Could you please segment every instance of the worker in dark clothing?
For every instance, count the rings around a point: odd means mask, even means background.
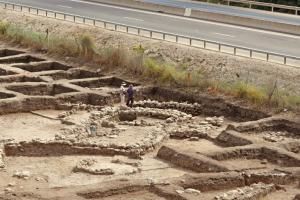
[[[134,91],[133,86],[134,85],[130,84],[128,89],[127,90],[127,101],[126,105],[129,107],[132,107],[134,102]]]

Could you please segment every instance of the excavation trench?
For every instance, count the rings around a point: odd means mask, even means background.
[[[32,189],[42,185],[49,191],[55,188],[61,188],[63,198],[67,199],[73,195],[88,199],[100,198],[105,200],[126,199],[184,200],[203,199],[216,199],[225,200],[224,196],[228,196],[237,195],[238,199],[244,200],[244,193],[254,200],[275,193],[279,184],[287,187],[290,193],[294,194],[293,186],[297,181],[300,162],[299,148],[299,134],[300,126],[299,121],[273,117],[269,114],[236,104],[223,99],[202,94],[195,94],[167,88],[144,86],[131,80],[122,79],[117,76],[106,76],[98,72],[51,61],[16,50],[2,49],[0,53],[0,90],[0,168],[5,170],[0,171],[0,188],[7,187],[2,180],[13,182],[15,178],[10,174],[24,175],[22,170],[32,170],[32,175],[26,180],[28,186],[25,190],[35,193]],[[128,87],[131,83],[136,90],[134,107],[130,108],[120,104],[120,86],[123,82]],[[283,139],[279,141],[271,141],[274,132]],[[66,195],[68,191],[72,191],[70,196]]]

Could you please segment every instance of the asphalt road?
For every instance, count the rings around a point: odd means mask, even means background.
[[[228,15],[238,16],[250,18],[263,20],[268,21],[286,23],[284,24],[289,24],[300,25],[300,16],[293,15],[280,13],[275,13],[252,9],[242,8],[230,6],[222,5],[218,5],[209,3],[199,2],[194,2],[187,0],[144,0],[142,1],[148,2],[165,5],[168,5],[176,7],[185,8],[191,8],[195,10],[205,11],[215,13],[220,13]]]
[[[243,27],[205,21],[182,17],[144,11],[120,7],[87,2],[79,0],[5,0],[6,2],[10,2],[63,12],[75,14],[90,17],[133,26],[136,26],[148,29],[155,30],[183,35],[215,41],[228,44],[250,48],[270,52],[292,56],[300,57],[300,37],[291,35],[278,33]]]

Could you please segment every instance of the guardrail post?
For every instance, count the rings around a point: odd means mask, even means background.
[[[250,58],[252,58],[252,54],[253,54],[252,50],[250,48]]]
[[[287,57],[284,56],[284,63],[286,66],[287,62]]]
[[[234,47],[234,55],[236,55],[236,47]]]
[[[267,57],[266,60],[269,61],[269,53],[267,53]]]
[[[271,6],[271,11],[274,12],[274,6]]]

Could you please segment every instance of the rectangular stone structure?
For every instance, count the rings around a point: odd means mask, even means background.
[[[252,51],[252,58],[256,59],[261,60],[267,61],[267,55],[268,57],[267,53],[260,52],[254,51]]]
[[[205,45],[205,49],[217,51],[219,51],[219,44],[217,43],[210,42],[206,42]]]
[[[223,53],[231,54],[234,55],[235,49],[234,47],[229,46],[225,45],[221,45],[220,51]]]
[[[178,36],[178,40],[177,41],[179,44],[190,45],[191,43],[190,39],[191,40],[190,38],[182,37]]]
[[[164,34],[162,33],[156,32],[152,32],[152,38],[157,39],[163,40],[164,38]]]
[[[128,33],[136,35],[140,34],[139,33],[139,29],[130,27],[128,27]]]
[[[127,30],[127,27],[122,25],[117,25],[116,30],[119,32],[125,32],[126,34]]]
[[[247,49],[237,48],[236,49],[236,55],[246,57],[251,57],[251,51]]]
[[[200,48],[204,48],[205,46],[204,45],[204,41],[193,39],[191,41],[191,46]]]
[[[105,28],[105,23],[101,21],[95,21],[95,26],[103,28]]]
[[[145,30],[140,30],[140,36],[147,37],[151,37],[151,31]]]
[[[175,35],[173,35],[165,34],[165,40],[171,42],[177,42],[177,39]]]

